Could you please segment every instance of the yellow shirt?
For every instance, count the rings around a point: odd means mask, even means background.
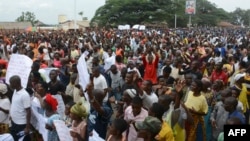
[[[242,88],[241,92],[239,96],[239,101],[242,102],[243,106],[243,112],[244,114],[249,107],[249,104],[247,98],[247,94],[248,92],[245,84],[242,84]]]
[[[208,105],[206,99],[203,95],[198,96],[194,96],[192,91],[191,90],[188,94],[188,95],[187,99],[185,103],[186,107],[190,109],[194,108],[194,110],[198,112],[202,112],[207,113],[208,111]]]
[[[162,125],[161,131],[159,133],[155,138],[157,141],[175,141],[174,138],[173,132],[170,126],[165,122],[163,122]]]

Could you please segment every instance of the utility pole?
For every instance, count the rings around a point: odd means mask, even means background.
[[[76,0],[74,0],[74,30],[76,33]]]
[[[179,0],[175,0],[178,2],[175,2],[175,16],[174,14],[175,18],[175,30],[177,27],[177,13],[176,15],[177,11],[176,13],[177,5]]]
[[[191,28],[192,22],[191,16],[192,16],[190,13],[189,18],[189,22],[188,26],[189,24],[189,30]]]

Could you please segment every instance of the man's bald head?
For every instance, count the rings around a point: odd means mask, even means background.
[[[105,96],[105,93],[103,89],[94,89],[92,92],[95,98],[99,103],[100,104],[102,104],[102,102]]]
[[[9,81],[10,83],[10,87],[13,89],[19,89],[21,86],[21,78],[17,75],[15,75],[11,77]]]

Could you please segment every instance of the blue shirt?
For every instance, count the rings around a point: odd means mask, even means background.
[[[87,121],[88,128],[88,132],[90,133],[94,130],[98,133],[101,138],[106,139],[106,135],[109,122],[110,124],[110,119],[113,113],[112,109],[107,105],[105,104],[103,104],[102,107],[104,111],[104,113],[105,114],[101,115],[97,112],[98,111],[92,110],[88,118],[88,123]]]
[[[235,111],[229,114],[228,119],[232,117],[236,117],[239,118],[242,124],[245,124],[246,120],[245,122],[245,117],[242,113],[237,110],[235,110]]]

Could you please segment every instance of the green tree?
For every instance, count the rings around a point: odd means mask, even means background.
[[[79,12],[78,15],[80,15],[82,20],[83,20],[83,11]]]
[[[239,8],[237,8],[237,9],[230,13],[230,15],[231,19],[230,19],[233,24],[238,25],[243,25],[250,26],[250,9],[246,10]]]
[[[185,14],[185,6],[186,0],[107,0],[105,5],[101,7],[96,11],[95,15],[91,21],[91,24],[94,23],[98,24],[100,26],[105,26],[107,25],[116,26],[120,24],[131,24],[129,25],[148,23],[156,23],[167,22],[169,27],[174,27],[175,23],[175,15],[177,15],[177,27],[186,27],[190,16]],[[213,4],[208,1],[204,0],[196,0],[196,14],[192,16],[192,23],[199,25],[216,25],[220,21],[224,20],[228,21],[230,18],[229,14],[225,10],[218,8]]]
[[[119,24],[128,24],[132,25],[134,24],[149,23],[153,21],[155,22],[159,22],[163,21],[167,19],[169,15],[167,12],[171,12],[170,5],[165,5],[162,3],[152,1],[148,0],[108,0],[105,5],[101,7],[96,11],[95,15],[91,21],[91,23],[96,23],[101,26],[109,25],[114,26],[118,25]],[[168,1],[171,2],[171,0],[166,0],[162,2]]]
[[[31,12],[27,11],[26,12],[22,12],[21,16],[20,16],[15,20],[18,22],[31,22],[32,26],[34,26],[38,21],[36,18],[35,14]]]

